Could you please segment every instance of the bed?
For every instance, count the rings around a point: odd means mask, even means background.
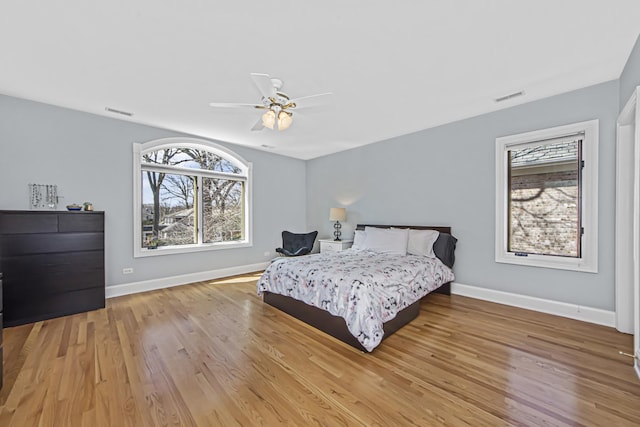
[[[451,227],[371,225],[363,224],[356,227],[358,231],[370,230],[369,234],[380,233],[380,229],[436,230],[437,242],[431,242],[436,256],[425,257],[411,254],[404,255],[392,253],[383,254],[368,249],[350,249],[340,252],[307,255],[303,257],[285,258],[274,261],[264,272],[257,284],[258,293],[263,294],[264,302],[362,351],[370,352],[389,336],[416,317],[420,309],[420,299],[431,292],[450,294],[450,283],[454,278],[452,270],[456,240],[451,234]],[[417,234],[421,231],[406,231]]]

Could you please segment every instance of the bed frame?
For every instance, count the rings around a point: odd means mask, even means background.
[[[284,312],[364,352],[368,351],[361,344],[349,331],[343,318],[333,315],[328,312],[290,297],[265,291],[263,298],[264,302],[279,309]],[[383,340],[417,317],[420,309],[420,299],[398,313],[395,318],[383,324],[384,335]],[[442,226],[420,226],[398,225],[366,225],[358,224],[355,230],[362,230],[366,227],[389,228],[407,228],[429,230],[435,230],[451,234],[451,228]],[[450,283],[446,283],[432,292],[450,295]]]

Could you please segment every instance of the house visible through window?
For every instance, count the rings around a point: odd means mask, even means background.
[[[505,137],[496,138],[496,261],[542,267],[559,268],[595,272],[597,268],[597,167],[598,121],[591,121]]]
[[[509,167],[509,219],[508,252],[577,257],[581,256],[581,213],[580,204],[581,182],[581,151],[584,134],[579,134],[556,141],[545,141],[525,147],[508,151]]]
[[[136,254],[140,256],[228,247],[247,246],[250,242],[249,200],[250,165],[223,148],[206,141],[172,138],[134,146],[136,161],[137,201],[137,219],[139,233],[136,239]]]

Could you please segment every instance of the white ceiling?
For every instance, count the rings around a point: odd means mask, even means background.
[[[105,111],[105,106],[134,113],[133,117],[124,119],[261,149],[306,160],[465,118],[618,78],[640,31],[640,0],[497,0],[401,1],[325,0],[318,2],[287,0],[216,1],[212,0],[112,0],[99,2],[83,0],[46,1],[2,0],[0,7],[0,93],[117,118],[124,118]],[[294,123],[288,131],[249,131],[259,117],[260,111],[212,109],[208,102],[258,103],[260,97],[250,78],[250,72],[266,73],[284,80],[283,90],[293,98],[324,92],[334,92],[334,109],[294,113]],[[494,98],[524,89],[526,95],[498,104]]]

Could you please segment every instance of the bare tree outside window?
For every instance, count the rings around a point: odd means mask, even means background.
[[[154,248],[160,246],[176,246],[241,240],[245,238],[244,222],[245,178],[241,175],[242,170],[230,161],[210,151],[188,147],[161,149],[143,154],[141,159],[142,181],[142,248]],[[208,176],[214,174],[225,178]]]
[[[163,186],[165,174],[146,171],[143,184],[151,193],[153,197],[152,203],[152,207],[149,211],[149,203],[143,202],[143,216],[150,212],[151,216],[151,224],[150,234],[146,235],[143,241],[147,241],[147,247],[150,241],[157,241],[159,238],[159,227],[161,219],[161,212],[160,208],[161,204],[160,197],[161,189]],[[180,153],[180,149],[162,149],[143,155],[143,162],[151,164],[161,164],[165,165],[176,164],[180,159],[172,160]],[[143,191],[143,200],[145,195]],[[143,217],[143,223],[146,221]]]
[[[242,182],[228,180],[203,178],[203,204],[204,216],[203,214],[204,240],[205,243],[224,241],[240,240],[244,238],[242,230],[242,219],[244,192],[244,186]]]

